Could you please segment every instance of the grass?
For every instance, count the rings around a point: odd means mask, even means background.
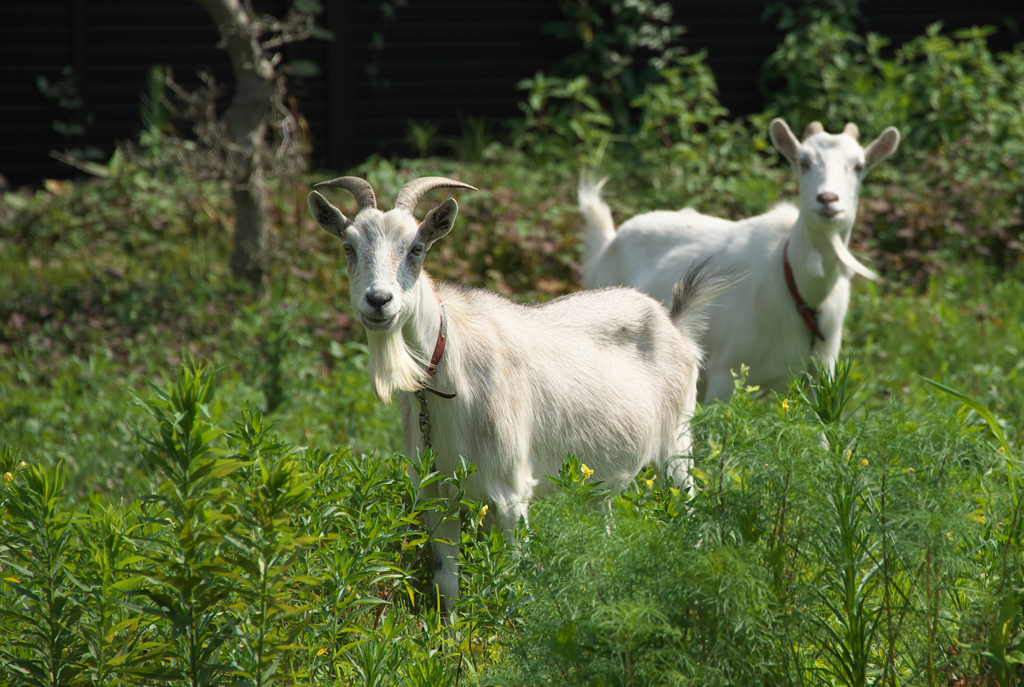
[[[532,506],[530,527],[514,551],[499,532],[479,531],[481,504],[460,503],[457,477],[448,509],[463,518],[462,603],[447,626],[433,606],[423,509],[408,480],[395,407],[382,407],[369,391],[362,332],[351,314],[339,245],[314,227],[289,188],[275,195],[269,294],[259,301],[227,278],[229,213],[221,188],[176,178],[158,184],[142,172],[6,195],[0,208],[0,437],[7,446],[0,457],[0,684],[445,684],[1012,685],[1023,657],[1020,446],[1024,428],[1024,272],[951,261],[926,284],[855,282],[843,346],[851,363],[822,388],[758,400],[742,386],[732,401],[704,406],[695,420],[697,495],[688,501],[646,472],[604,514],[586,505],[593,492],[578,464],[566,464],[557,496]],[[570,175],[558,167],[535,168],[519,153],[504,151],[501,163],[372,160],[361,170],[385,199],[412,176],[435,174],[465,179],[486,190],[461,196],[457,229],[433,249],[427,266],[433,275],[535,302],[578,289],[579,233]],[[639,181],[626,176],[611,204],[619,214],[677,200],[630,192]]]

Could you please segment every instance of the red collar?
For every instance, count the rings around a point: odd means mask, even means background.
[[[789,291],[795,302],[799,313],[808,328],[812,333],[812,343],[815,336],[825,342],[825,338],[821,332],[818,325],[816,309],[809,306],[803,299],[799,293],[793,275],[792,269],[788,259],[788,238],[784,246],[783,256],[785,278]]]
[[[427,369],[427,374],[432,376],[436,371],[438,365],[443,355],[447,338],[447,318],[444,304],[440,296],[435,294],[437,298],[440,308],[440,326],[434,351]]]
[[[426,370],[428,376],[433,376],[442,357],[445,349],[447,338],[447,317],[444,303],[439,295],[435,294],[439,303],[440,309],[440,324],[437,341],[429,364]],[[439,391],[425,384],[423,388],[443,398],[451,399],[455,397],[454,393],[450,394]]]

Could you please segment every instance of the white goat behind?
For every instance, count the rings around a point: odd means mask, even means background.
[[[568,453],[580,457],[613,492],[624,488],[647,463],[658,465],[679,485],[689,488],[689,420],[695,409],[700,350],[696,342],[703,324],[702,310],[729,282],[700,265],[680,281],[670,315],[657,301],[632,289],[617,288],[577,293],[537,306],[519,305],[489,292],[436,283],[422,269],[423,256],[433,243],[451,231],[458,210],[455,200],[447,199],[417,223],[412,213],[421,195],[437,187],[473,188],[441,177],[411,181],[399,193],[392,211],[378,211],[372,189],[363,179],[344,177],[322,184],[344,187],[356,196],[360,211],[351,221],[315,190],[307,202],[321,228],[341,239],[346,254],[352,304],[368,334],[370,375],[377,395],[386,402],[399,390],[405,454],[413,457],[425,447],[416,414],[414,393],[423,389],[454,393],[454,398],[428,397],[430,436],[438,472],[453,475],[462,456],[477,465],[467,484],[467,496],[491,505],[497,524],[509,531],[527,514],[528,500],[554,487],[544,476],[557,474]],[[439,524],[439,513],[427,516],[427,530],[434,531],[435,582],[447,612],[458,595],[459,524],[455,518]],[[432,350],[436,360],[439,340],[445,328],[444,349],[432,375],[425,364]],[[440,496],[436,481],[420,492],[425,499]]]
[[[857,126],[848,123],[841,134],[829,135],[817,121],[807,126],[802,144],[781,118],[770,123],[771,142],[796,167],[799,178],[799,208],[785,202],[763,214],[735,222],[698,213],[692,209],[647,212],[626,221],[617,232],[609,209],[599,195],[604,182],[594,183],[583,175],[578,198],[587,229],[584,280],[590,289],[615,285],[633,286],[667,304],[671,301],[674,281],[689,268],[712,257],[719,267],[746,277],[716,300],[702,344],[707,356],[700,382],[699,400],[728,399],[734,388],[733,373],[748,365],[747,383],[767,390],[787,391],[790,374],[811,371],[810,356],[816,356],[832,371],[838,355],[853,273],[873,279],[877,276],[853,257],[847,247],[856,214],[861,183],[869,171],[896,150],[900,132],[890,126],[865,149],[859,145]],[[788,259],[797,296],[788,287],[784,264]],[[807,315],[802,314],[796,296],[805,303]],[[820,337],[810,328],[816,322]]]

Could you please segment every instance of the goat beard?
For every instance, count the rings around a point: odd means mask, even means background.
[[[851,271],[873,281],[878,280],[879,275],[861,263],[854,257],[847,247],[842,237],[838,234],[833,234],[830,240],[833,248],[839,260]]]
[[[368,331],[369,373],[375,394],[384,403],[390,403],[394,390],[408,391],[412,392],[421,389],[426,378],[426,362],[408,348],[401,331],[401,327],[396,327],[386,332],[376,332]]]

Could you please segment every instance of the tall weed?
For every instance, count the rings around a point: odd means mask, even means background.
[[[63,508],[66,473],[64,466],[31,465],[20,471],[2,487],[7,518],[0,522],[3,533],[1,544],[4,602],[0,608],[7,636],[0,646],[0,659],[13,678],[27,685],[51,687],[73,684],[81,673],[82,639],[75,629],[85,610],[84,599],[79,595],[74,564],[73,536],[77,515]]]

